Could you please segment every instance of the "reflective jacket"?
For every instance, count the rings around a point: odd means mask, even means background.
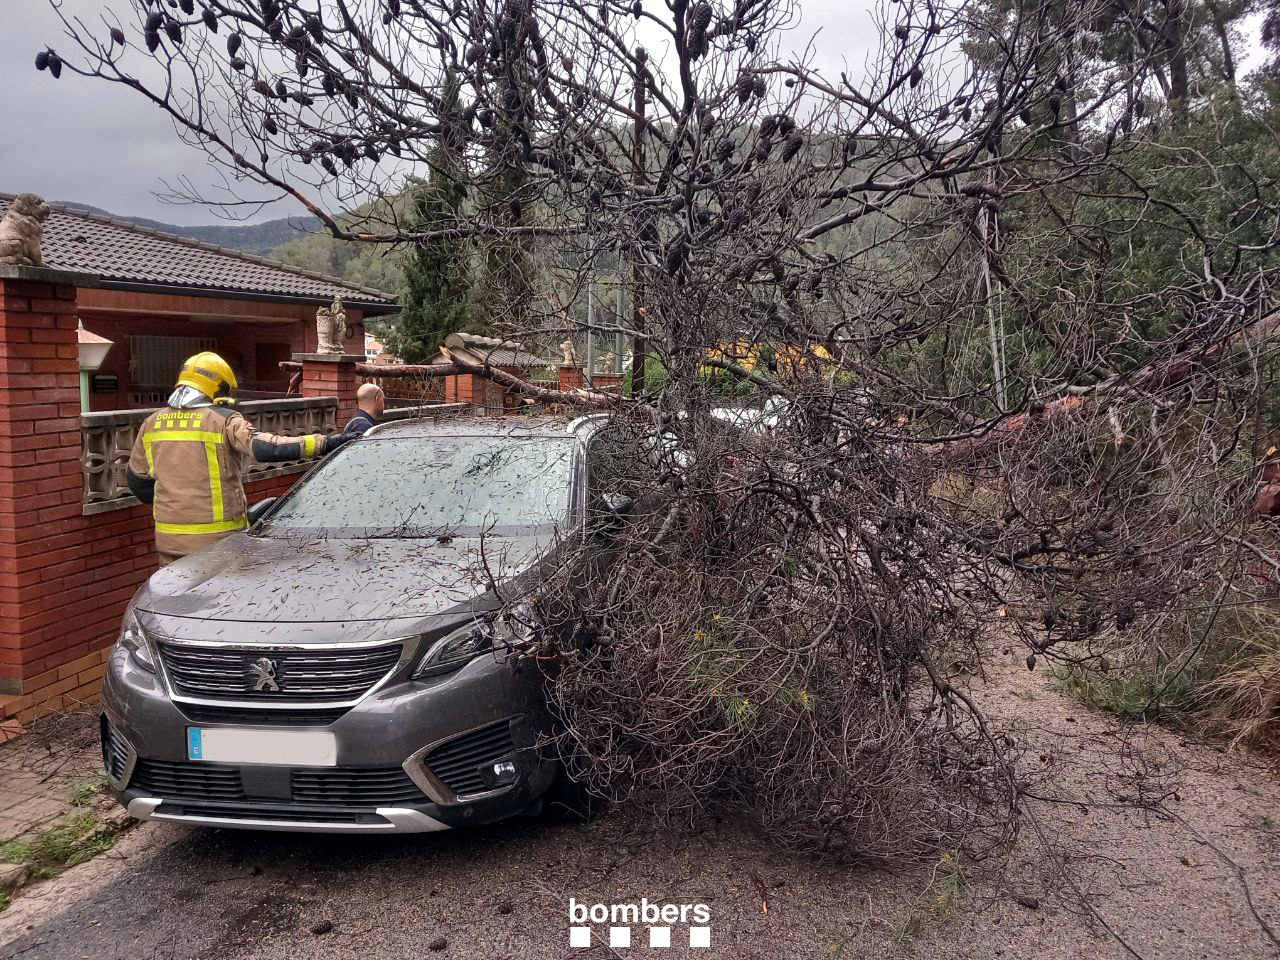
[[[156,548],[163,557],[182,557],[247,526],[247,505],[241,477],[245,467],[251,463],[286,462],[317,457],[345,440],[315,434],[299,437],[286,437],[256,432],[242,414],[224,406],[209,404],[179,409],[169,407],[157,411],[145,420],[138,433],[128,465],[127,478],[131,490],[142,502],[153,504]]]

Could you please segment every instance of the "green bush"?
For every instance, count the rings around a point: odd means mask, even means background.
[[[1180,670],[1172,663],[1155,667],[1143,666],[1101,672],[1095,667],[1070,666],[1055,671],[1052,684],[1053,688],[1093,707],[1129,720],[1174,719],[1184,717],[1194,703],[1195,682],[1186,669]]]

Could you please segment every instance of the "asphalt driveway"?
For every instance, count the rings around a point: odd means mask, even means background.
[[[1137,736],[1011,673],[999,680],[1006,721],[1041,760],[1029,778],[1037,795],[1035,829],[1047,831],[1006,864],[966,865],[966,887],[949,909],[935,912],[937,864],[889,872],[827,866],[778,848],[741,825],[722,823],[700,833],[671,833],[617,812],[585,827],[526,820],[475,830],[411,837],[354,838],[206,831],[152,823],[132,830],[112,852],[26,891],[0,918],[0,956],[36,960],[169,958],[176,960],[296,960],[300,958],[545,958],[616,956],[767,958],[939,957],[944,958],[1264,958],[1278,955],[1270,933],[1280,930],[1280,785],[1274,765],[1155,730]],[[649,947],[645,925],[632,929],[631,949],[608,948],[608,924],[594,926],[591,950],[570,949],[569,898],[580,904],[704,904],[709,910],[709,949],[689,948],[687,924],[671,924],[671,947]],[[1159,780],[1160,793],[1128,797]]]

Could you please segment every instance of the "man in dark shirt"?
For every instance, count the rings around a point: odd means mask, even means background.
[[[343,433],[361,435],[367,431],[377,423],[385,408],[385,396],[381,388],[371,383],[365,383],[358,388],[357,395],[358,411],[344,428]]]

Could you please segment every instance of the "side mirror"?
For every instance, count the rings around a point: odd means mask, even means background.
[[[247,512],[247,518],[249,525],[253,525],[267,512],[268,512],[277,500],[277,497],[270,497],[256,503],[249,508]]]

